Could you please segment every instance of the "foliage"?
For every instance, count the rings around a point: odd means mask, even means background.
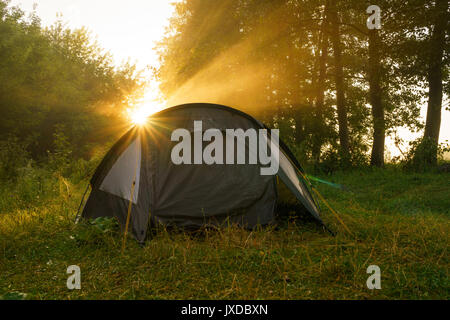
[[[93,143],[104,143],[122,132],[125,125],[124,112],[135,97],[139,96],[145,83],[135,66],[128,64],[115,66],[110,54],[101,49],[85,28],[70,30],[61,20],[47,28],[41,27],[39,18],[33,14],[28,17],[18,8],[8,6],[8,1],[0,0],[0,7],[0,89],[0,108],[2,115],[0,122],[0,140],[11,134],[27,144],[27,150],[35,160],[45,157],[48,151],[53,152],[58,146],[53,143],[55,133],[61,132],[63,127],[67,143],[73,146],[74,157],[85,157]]]
[[[352,166],[367,165],[374,132],[369,95],[370,82],[369,33],[366,26],[368,1],[336,1],[332,0],[282,1],[227,0],[218,2],[202,0],[186,0],[176,4],[176,12],[163,40],[158,45],[161,67],[155,72],[162,92],[170,104],[197,101],[227,104],[250,113],[273,127],[288,128],[282,132],[282,137],[303,150],[308,161],[324,162],[330,153],[339,151],[339,124],[337,120],[334,51],[328,38],[333,28],[339,28],[342,56],[345,98],[352,160],[345,165]],[[430,41],[434,21],[426,17],[435,15],[434,2],[422,0],[406,1],[389,0],[376,3],[382,8],[382,28],[377,32],[382,40],[379,46],[380,58],[378,72],[383,112],[382,122],[385,134],[390,135],[399,127],[407,127],[414,130],[424,128],[419,120],[420,106],[427,99],[427,60],[433,50]],[[327,26],[327,11],[333,4],[338,12],[339,20],[338,25]],[[448,49],[444,56],[442,83],[448,96]],[[325,70],[323,83],[319,81],[321,59],[324,59]],[[314,144],[320,144],[319,157],[314,157]],[[320,93],[325,97],[320,104]],[[323,44],[326,50],[322,58]]]
[[[5,294],[1,296],[0,295],[0,300],[25,300],[27,297],[27,295],[23,293],[17,292],[9,292]]]
[[[101,244],[108,245],[108,242],[110,242],[111,237],[119,237],[119,226],[117,220],[114,218],[101,217],[91,221],[82,221],[77,227],[75,231],[74,238],[80,245],[87,244]]]
[[[20,169],[25,167],[30,164],[30,159],[29,154],[27,150],[27,146],[16,137],[11,136],[7,139],[2,141],[0,139],[0,177],[3,177],[9,180],[14,180],[18,175]]]
[[[64,134],[64,126],[58,125],[55,130],[54,137],[54,152],[49,152],[48,163],[50,169],[57,174],[61,175],[65,174],[67,169],[70,167],[72,158],[71,155],[72,154],[71,145],[67,138]]]
[[[437,160],[443,161],[444,154],[450,151],[450,145],[447,143],[443,143],[437,144],[430,139],[424,138],[410,142],[410,149],[404,160],[402,161],[405,168],[409,170],[413,170],[421,172],[432,169],[436,169],[431,165],[437,162]],[[434,155],[434,159],[430,160],[430,155]]]

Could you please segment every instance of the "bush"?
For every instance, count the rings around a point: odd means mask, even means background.
[[[450,151],[450,147],[447,142],[438,144],[428,138],[423,138],[410,142],[410,149],[405,158],[402,164],[405,169],[410,170],[421,172],[428,170],[436,166],[438,161],[443,160],[445,153]]]
[[[117,219],[113,218],[103,217],[99,217],[94,220],[84,221],[78,224],[74,234],[74,238],[79,245],[84,245],[89,244],[98,245],[98,244],[102,245],[109,244],[113,239],[117,238],[120,228]]]
[[[19,173],[19,169],[31,164],[31,160],[28,153],[26,147],[28,146],[24,143],[19,141],[18,137],[11,136],[5,140],[0,142],[0,179],[3,179],[9,181],[17,179]]]
[[[65,128],[63,125],[57,125],[55,129],[54,138],[54,152],[48,152],[48,161],[50,169],[57,174],[64,176],[68,176],[71,163],[71,153],[72,155],[71,145],[66,135],[64,134]]]

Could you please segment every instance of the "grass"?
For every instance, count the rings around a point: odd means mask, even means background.
[[[18,298],[17,293],[26,294],[26,299],[448,299],[450,285],[448,277],[449,259],[447,250],[449,242],[450,184],[449,174],[408,174],[395,169],[337,173],[325,179],[346,185],[352,192],[342,192],[326,186],[317,186],[325,198],[336,208],[354,235],[348,234],[331,214],[324,208],[324,218],[330,227],[338,232],[335,237],[295,220],[290,220],[278,228],[263,229],[251,232],[232,227],[218,231],[207,231],[200,236],[161,230],[141,249],[134,240],[129,240],[125,253],[121,254],[121,237],[117,231],[100,232],[82,225],[74,226],[73,219],[83,190],[83,183],[71,184],[66,181],[61,188],[55,186],[53,196],[32,206],[15,208],[0,214],[0,296]],[[81,269],[82,290],[69,291],[66,286],[67,277],[66,270],[69,265],[78,265]],[[368,265],[378,265],[381,269],[381,290],[369,290],[366,285]]]

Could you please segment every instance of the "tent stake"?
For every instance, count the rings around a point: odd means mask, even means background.
[[[132,199],[133,199],[136,182],[134,181],[133,182],[131,192],[131,196],[130,198],[127,216],[125,229],[122,244],[122,253],[123,253],[125,249],[127,236],[128,232],[130,219],[131,215],[132,205]],[[136,179],[136,173],[135,176],[134,180],[137,180]]]

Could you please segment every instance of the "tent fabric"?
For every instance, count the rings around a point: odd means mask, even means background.
[[[131,201],[136,205],[139,192],[139,188],[141,163],[141,146],[139,137],[131,143],[126,150],[122,153],[109,172],[103,181],[99,189],[122,198]],[[132,191],[130,187],[135,183],[135,189],[133,193],[133,199],[131,199],[131,195]]]
[[[278,174],[280,178],[303,205],[316,219],[321,220],[319,212],[309,191],[306,186],[299,177],[294,166],[288,158],[283,151],[280,151],[280,169]]]
[[[174,129],[183,128],[194,133],[194,121],[202,121],[202,130],[217,129],[224,132],[228,129],[267,129],[263,124],[245,113],[225,106],[210,104],[187,104],[164,110],[150,117],[147,124],[142,127],[135,127],[128,132],[112,147],[98,167],[91,180],[92,190],[81,215],[86,219],[101,217],[116,217],[123,230],[125,225],[128,206],[132,201],[131,218],[131,232],[140,243],[145,240],[148,225],[161,225],[189,228],[196,228],[207,225],[236,224],[248,228],[274,223],[277,197],[276,176],[265,176],[260,174],[261,164],[239,164],[227,165],[187,164],[175,165],[171,158],[172,149],[178,142],[171,141],[171,135]],[[296,170],[303,171],[297,161],[281,140],[277,146],[270,146],[272,152],[279,148],[279,177],[305,208],[316,220],[322,223],[318,209],[304,181],[298,175]],[[224,157],[231,152],[223,145]],[[135,188],[132,200],[130,193],[134,183]],[[249,147],[245,146],[247,160],[249,155]]]

